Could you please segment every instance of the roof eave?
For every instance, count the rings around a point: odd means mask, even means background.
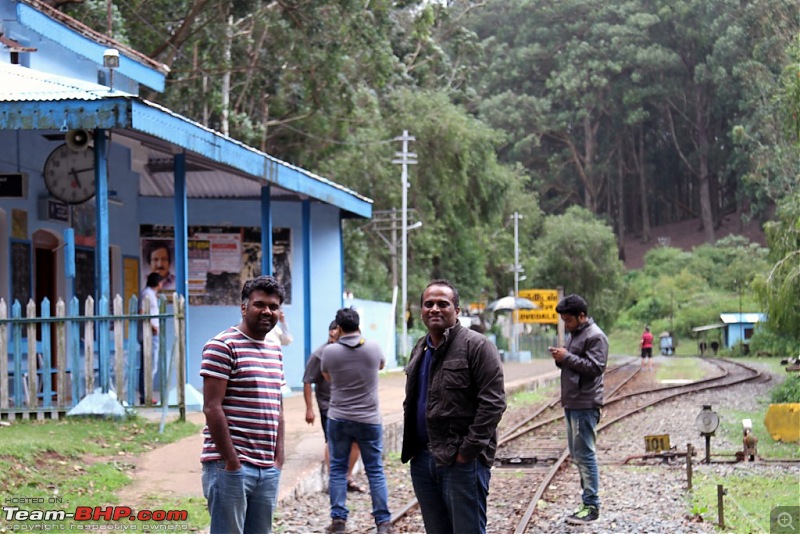
[[[0,129],[19,130],[115,129],[131,129],[165,141],[178,147],[222,164],[268,184],[274,184],[287,190],[333,205],[356,217],[371,218],[373,201],[335,183],[275,158],[191,121],[156,104],[142,101],[135,97],[110,95],[98,100],[82,100],[12,101],[0,102]]]
[[[155,67],[155,62],[149,65],[142,59],[138,60],[132,58],[129,49],[109,39],[107,43],[102,44],[93,40],[37,8],[25,3],[18,3],[17,8],[17,15],[19,23],[36,32],[47,39],[58,43],[75,53],[93,62],[99,66],[103,66],[103,53],[112,46],[120,51],[120,65],[117,72],[159,92],[164,92],[168,68],[162,64],[160,69]],[[59,14],[65,18],[70,18],[66,15]]]

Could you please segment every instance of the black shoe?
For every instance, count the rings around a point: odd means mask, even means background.
[[[570,516],[565,519],[568,524],[579,525],[587,524],[598,519],[599,517],[599,509],[595,506],[581,504],[578,510]]]
[[[326,529],[326,533],[333,534],[337,534],[346,533],[346,520],[342,519],[332,519],[331,523]]]
[[[386,521],[388,522],[384,522],[377,525],[376,534],[393,534],[394,531],[391,522]]]

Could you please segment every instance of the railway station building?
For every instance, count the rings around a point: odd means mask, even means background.
[[[201,391],[199,368],[204,341],[240,320],[240,291],[243,280],[263,273],[275,275],[286,287],[285,315],[294,340],[283,349],[287,385],[299,389],[307,355],[326,340],[328,324],[343,304],[344,283],[342,219],[371,218],[373,201],[332,181],[243,144],[139,96],[141,87],[163,92],[169,68],[98,33],[39,0],[0,0],[0,280],[0,296],[9,308],[15,303],[51,301],[94,298],[96,302],[121,295],[126,303],[142,289],[147,275],[159,265],[167,269],[166,294],[176,293],[187,300],[185,343],[188,384]],[[167,345],[172,347],[175,335],[168,322]]]

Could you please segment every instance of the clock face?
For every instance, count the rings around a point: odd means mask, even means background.
[[[94,150],[90,147],[80,151],[73,150],[65,144],[56,148],[50,155],[45,164],[43,176],[47,188],[54,197],[71,204],[79,204],[88,200],[95,195]]]

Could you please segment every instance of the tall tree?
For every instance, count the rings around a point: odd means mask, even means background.
[[[581,294],[589,303],[592,315],[605,330],[611,328],[622,305],[623,267],[616,254],[616,239],[612,229],[587,210],[574,205],[563,214],[546,217],[542,236],[536,241],[537,261],[532,274],[541,287],[563,287],[565,292]]]

